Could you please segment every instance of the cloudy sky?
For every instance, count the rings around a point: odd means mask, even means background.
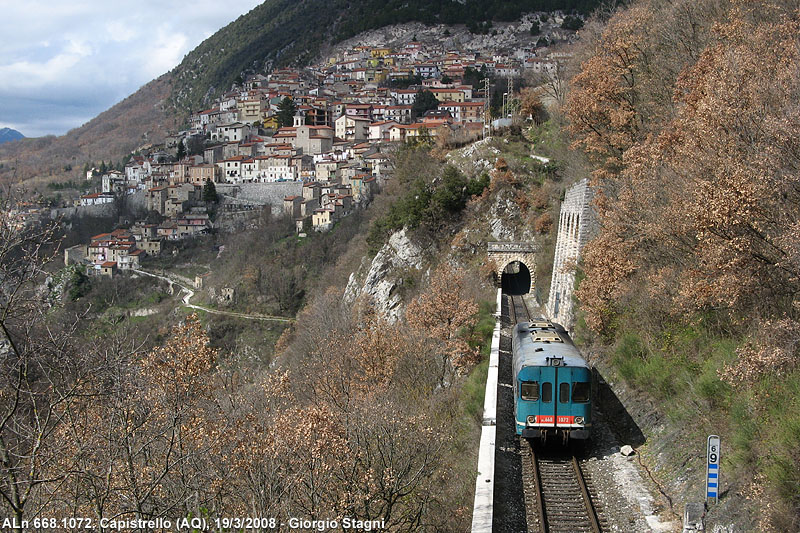
[[[149,81],[176,66],[188,52],[214,32],[259,4],[264,0],[194,0],[187,2],[167,0],[0,0],[0,127],[10,127],[30,138],[50,134],[60,135],[84,123],[132,93]]]

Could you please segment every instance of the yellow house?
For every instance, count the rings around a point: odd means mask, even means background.
[[[372,49],[370,53],[373,58],[382,58],[390,54],[391,54],[392,50],[389,48],[381,47],[383,48],[376,48]]]
[[[432,87],[428,90],[441,102],[453,102],[462,103],[466,101],[466,96],[463,90],[448,88]]]
[[[386,69],[376,69],[374,75],[374,81],[378,83],[384,82],[387,78],[388,72]]]
[[[366,63],[368,68],[375,68],[379,66],[381,62],[379,58],[376,58],[372,57],[374,58],[367,59]]]
[[[262,126],[267,129],[278,129],[278,122],[277,115],[272,115],[270,116],[264,116],[262,122]]]

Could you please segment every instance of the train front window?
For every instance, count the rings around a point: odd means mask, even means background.
[[[522,400],[537,401],[539,398],[539,386],[538,382],[534,381],[532,382],[522,382],[520,388],[520,392]]]
[[[548,382],[544,382],[542,386],[541,394],[543,402],[548,403],[552,401],[552,383]]]
[[[573,402],[578,403],[586,403],[589,401],[590,391],[590,384],[587,382],[575,382],[573,385],[573,389],[572,393],[573,397]]]
[[[569,403],[569,390],[570,388],[569,383],[561,383],[559,386],[559,403]]]

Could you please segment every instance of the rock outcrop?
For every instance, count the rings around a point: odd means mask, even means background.
[[[409,270],[420,270],[423,266],[423,250],[409,238],[405,229],[393,234],[389,240],[370,262],[362,281],[360,273],[365,269],[366,263],[362,265],[358,272],[353,272],[350,277],[344,295],[344,300],[350,305],[359,298],[366,298],[373,304],[378,312],[391,323],[396,322],[402,315],[404,307],[401,295],[398,290],[403,284],[405,276]]]

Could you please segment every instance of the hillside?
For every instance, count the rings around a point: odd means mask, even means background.
[[[171,75],[167,74],[148,83],[135,93],[83,125],[62,136],[49,136],[28,139],[0,146],[0,162],[4,163],[0,171],[0,183],[25,180],[35,176],[45,176],[66,172],[67,177],[77,177],[86,162],[117,161],[141,145],[153,142],[161,142],[167,131],[175,127],[176,121],[166,106],[166,99],[169,95]]]
[[[182,125],[188,112],[200,109],[212,97],[229,88],[243,72],[262,72],[270,67],[307,64],[317,58],[320,50],[365,31],[389,25],[415,21],[426,24],[467,24],[476,31],[488,33],[489,21],[517,21],[523,13],[552,10],[573,10],[588,12],[599,4],[599,0],[522,0],[485,2],[477,0],[404,1],[348,0],[294,2],[290,0],[269,0],[218,31],[189,53],[175,69],[145,85],[135,93],[83,125],[60,137],[48,136],[0,147],[0,183],[17,182],[34,177],[43,177],[48,181],[74,179],[87,162],[118,161],[141,145],[161,142],[166,132]]]
[[[735,531],[797,531],[800,526],[800,359],[798,355],[800,273],[798,221],[800,194],[797,106],[798,14],[796,3],[777,0],[755,4],[707,0],[680,5],[640,0],[583,34],[586,53],[572,82],[566,112],[575,143],[591,156],[600,227],[597,237],[587,244],[583,259],[583,278],[578,293],[583,313],[583,334],[594,339],[599,360],[614,372],[615,388],[629,387],[628,399],[640,396],[639,413],[649,440],[646,453],[658,465],[659,475],[672,491],[690,500],[703,500],[706,436],[716,433],[723,441],[724,497],[710,509],[710,519]]]
[[[322,46],[344,40],[365,31],[389,25],[412,22],[455,24],[479,24],[489,21],[515,21],[527,12],[560,10],[589,12],[601,3],[596,0],[527,0],[497,1],[467,0],[463,2],[452,0],[440,0],[433,2],[422,0],[403,1],[397,0],[310,0],[302,3],[289,0],[269,0],[220,30],[188,54],[173,72],[176,82],[170,101],[179,108],[197,110],[210,98],[229,88],[242,71],[260,71],[269,66],[305,65],[316,58]]]
[[[23,134],[16,130],[9,128],[2,128],[0,131],[0,144],[24,138],[26,137]]]
[[[531,161],[529,141],[515,137],[485,140],[479,154],[470,147],[453,156],[453,167],[432,147],[405,147],[397,152],[396,176],[368,209],[340,220],[331,230],[297,237],[292,220],[262,214],[257,223],[235,232],[211,234],[185,241],[170,241],[146,270],[186,275],[208,273],[194,300],[237,316],[188,316],[182,292],[151,276],[88,277],[78,268],[57,266],[46,286],[28,274],[23,287],[25,299],[0,305],[13,312],[12,335],[20,341],[25,358],[40,361],[44,370],[24,385],[45,393],[20,395],[28,403],[11,409],[4,437],[29,420],[30,405],[81,414],[48,419],[48,431],[37,441],[20,438],[10,475],[0,480],[0,493],[40,473],[28,464],[47,460],[38,483],[22,505],[0,504],[4,512],[24,519],[35,508],[56,517],[73,511],[122,516],[144,507],[153,518],[202,515],[210,521],[227,516],[305,516],[312,503],[320,517],[349,517],[374,523],[370,530],[455,532],[469,529],[483,388],[488,363],[484,361],[494,324],[492,278],[486,266],[486,241],[500,236],[548,241],[547,235],[531,233],[531,222],[553,210],[560,192],[559,176]],[[246,313],[276,312],[298,318],[290,325],[249,320]],[[3,366],[2,398],[13,398],[15,366]],[[392,310],[372,296],[380,286],[391,286]],[[44,314],[34,292],[46,293],[52,307]],[[228,302],[218,297],[226,287],[233,296]],[[58,325],[56,342],[42,348]],[[43,379],[57,381],[49,390]]]

